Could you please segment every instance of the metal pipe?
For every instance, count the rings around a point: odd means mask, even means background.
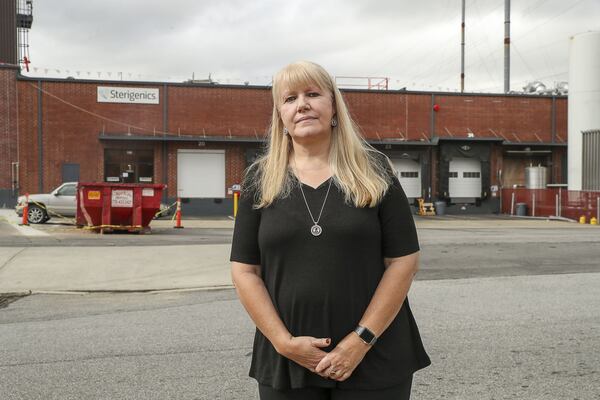
[[[460,74],[461,82],[461,93],[465,92],[464,91],[464,81],[465,73],[464,75],[465,59],[465,6],[466,0],[462,0],[462,12],[461,35],[461,76]]]
[[[600,196],[598,197],[597,198],[597,219],[599,222],[600,224]]]
[[[552,150],[508,150],[504,152],[506,153],[509,154],[552,154]]]
[[[19,188],[19,162],[12,162],[11,165],[11,172],[12,186],[13,194],[17,192]]]
[[[516,193],[512,192],[511,201],[511,210],[510,215],[514,215],[515,196],[515,194]]]
[[[499,204],[499,214],[503,214],[503,193],[502,174],[502,169],[498,169],[497,174],[498,184]]]
[[[588,183],[589,178],[587,172],[588,172],[587,168],[589,167],[588,150],[589,150],[588,137],[587,132],[582,132],[581,136],[582,142],[581,144],[582,148],[582,161],[581,165],[582,165],[581,175],[582,185],[581,190],[589,190]]]
[[[557,193],[555,196],[555,216],[559,217],[559,196]]]
[[[499,209],[498,213],[501,214],[503,213],[503,191],[500,185],[498,185],[498,193],[497,191],[499,205]]]
[[[163,133],[163,138],[165,137],[168,130],[169,125],[168,100],[168,87],[165,82],[163,85],[163,123],[162,127]],[[161,181],[165,184],[168,185],[168,142],[164,141],[162,143],[162,177]],[[165,203],[168,203],[168,186],[163,191],[162,201]]]
[[[531,194],[533,195],[532,206],[532,216],[534,216],[535,218],[536,204],[536,197],[535,193]]]
[[[558,204],[559,206],[558,211],[558,215],[556,216],[562,216],[562,188],[559,187],[559,193]]]
[[[430,118],[430,138],[432,139],[436,136],[435,133],[435,113],[434,109],[435,101],[435,95],[431,93],[431,97]]]
[[[43,161],[44,163],[43,152],[43,119],[42,115],[43,111],[42,102],[42,81],[38,79],[37,108],[37,133],[38,167],[38,193],[44,193],[44,168]]]
[[[510,91],[510,0],[505,0],[505,15],[504,28],[505,32],[504,39],[504,92],[507,93]]]
[[[556,96],[552,95],[551,116],[551,143],[555,143],[556,141]]]

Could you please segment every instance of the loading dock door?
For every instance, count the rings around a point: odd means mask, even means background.
[[[398,178],[403,189],[409,199],[419,198],[422,196],[421,175],[421,167],[420,163],[411,159],[392,159],[392,162],[396,170]]]
[[[466,158],[453,158],[449,163],[449,196],[452,202],[463,202],[467,203],[472,202],[481,197],[482,186],[481,179],[481,163],[479,160]]]
[[[224,150],[190,150],[180,149],[177,154],[177,189],[178,197],[185,198],[225,198],[225,154]]]

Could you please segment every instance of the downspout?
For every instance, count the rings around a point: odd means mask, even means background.
[[[44,190],[43,169],[43,131],[42,124],[43,120],[42,115],[42,81],[38,79],[38,108],[37,112],[38,116],[37,123],[38,121],[38,133],[37,137],[38,151],[38,192],[43,194]]]
[[[165,139],[168,127],[168,87],[166,83],[163,86],[163,127],[162,156],[162,175],[164,184],[168,184],[168,143]],[[167,203],[168,199],[168,192],[169,188],[167,186],[166,190],[163,190],[162,199],[163,203]]]

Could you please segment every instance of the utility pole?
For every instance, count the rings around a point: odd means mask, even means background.
[[[508,93],[510,90],[510,0],[505,0],[505,19],[504,26],[505,30],[504,45],[504,93]]]
[[[464,72],[465,62],[465,6],[466,0],[462,0],[462,12],[461,35],[461,93],[465,92],[464,91],[464,80],[465,76]]]

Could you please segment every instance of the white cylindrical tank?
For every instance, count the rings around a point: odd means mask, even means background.
[[[570,40],[569,69],[568,116],[568,190],[582,190],[582,131],[600,129],[600,32],[588,32],[575,35]]]
[[[545,189],[547,182],[547,168],[543,166],[530,166],[525,168],[525,187],[528,189]]]

